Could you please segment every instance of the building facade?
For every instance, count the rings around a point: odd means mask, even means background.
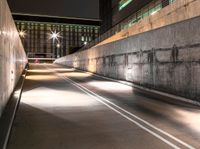
[[[153,15],[165,7],[173,3],[176,0],[99,0],[100,20],[101,21],[100,26],[100,36],[85,46],[80,49],[83,50],[88,49],[98,44],[112,36],[130,27],[141,20],[148,16]]]
[[[166,6],[174,2],[176,0],[100,0],[100,12],[101,26],[100,33],[102,34],[108,31],[108,30],[112,30],[112,34],[113,34],[122,30],[134,24],[140,20],[146,17],[155,13]],[[104,15],[107,14],[107,17]]]
[[[99,20],[84,20],[69,18],[58,18],[31,16],[26,16],[14,15],[14,18],[26,52],[29,58],[36,58],[34,57],[43,58],[57,58],[74,52],[78,49],[84,46],[89,42],[93,40],[99,36]]]
[[[99,14],[101,21],[100,34],[102,34],[112,27],[112,9],[111,11],[112,5],[112,0],[99,0],[99,8],[100,6],[99,10],[100,10]]]

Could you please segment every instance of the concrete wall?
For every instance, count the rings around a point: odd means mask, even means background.
[[[101,75],[113,78],[125,80],[129,81],[141,86],[169,93],[200,101],[200,28],[199,30],[200,22],[200,16],[195,18],[191,19],[144,33],[140,34],[121,40],[116,41],[111,43],[96,47],[58,59],[54,62],[56,63],[65,65],[96,73]]]
[[[27,61],[25,53],[20,39],[16,28],[9,8],[7,4],[7,0],[0,0],[0,116],[15,86],[19,79]]]

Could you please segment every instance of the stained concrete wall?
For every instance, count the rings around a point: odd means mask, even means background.
[[[7,0],[0,0],[0,116],[13,90],[21,75],[27,61],[25,53],[20,39],[13,19],[9,8],[7,4]]]
[[[121,40],[107,44],[84,51],[73,54],[56,60],[55,63],[61,64],[96,73],[105,76],[129,81],[141,86],[157,90],[200,101],[200,28],[199,30],[200,23],[200,16],[195,18],[191,19],[144,33],[140,34]]]

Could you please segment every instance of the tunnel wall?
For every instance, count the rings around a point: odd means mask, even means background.
[[[105,76],[117,79],[125,80],[144,87],[157,90],[176,95],[192,99],[200,102],[200,28],[199,30],[200,22],[200,16],[195,18],[191,19],[154,30],[140,34],[121,40],[100,46],[92,48],[88,50],[76,53],[56,60],[55,63],[61,64],[96,73]]]
[[[9,8],[7,4],[7,0],[0,0],[0,116],[9,98],[25,67],[27,61],[25,53],[20,39],[13,19]]]

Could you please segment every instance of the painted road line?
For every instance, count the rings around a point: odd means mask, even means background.
[[[135,84],[127,81],[118,80],[116,79],[110,78],[103,76],[101,76],[101,75],[86,71],[78,69],[76,69],[74,70],[80,71],[85,73],[90,74],[99,78],[101,78],[115,82],[116,82],[126,85],[142,90],[148,92],[156,94],[163,96],[169,97],[169,99],[171,98],[179,101],[188,103],[196,106],[200,106],[200,102],[199,101],[195,101],[187,98],[182,97],[168,93],[162,92],[157,90],[151,89],[141,86]]]
[[[124,112],[133,117],[144,123],[150,127],[156,130],[172,139],[181,144],[190,149],[195,149],[194,147],[186,143],[172,135],[159,128],[158,128],[152,124],[148,122],[134,114],[120,107],[112,102],[111,102],[107,99],[91,91],[83,86],[79,84],[81,86],[86,90],[102,99],[103,100],[111,104]],[[106,77],[102,77],[98,75],[95,74],[95,76],[109,80],[116,82],[121,83],[121,82],[114,80],[116,79],[111,79]],[[83,71],[81,72],[89,73],[91,72],[87,72]]]
[[[143,119],[135,115],[124,109],[113,103],[101,96],[89,90],[83,86],[77,83],[69,78],[65,78],[71,80],[73,84],[74,83],[75,83],[82,88],[84,90],[85,90],[91,94],[93,94],[93,96],[101,100],[102,103],[106,103],[105,102],[109,103],[115,107],[116,107],[129,115],[141,121],[147,125],[148,126],[156,130],[170,138],[181,144],[186,147],[190,149],[195,149],[194,147],[188,144],[166,132],[165,131],[160,129],[161,128],[158,128],[152,124],[151,124]],[[165,139],[163,137],[159,135],[162,138],[161,140],[163,141],[162,139]],[[121,112],[117,110],[120,114]],[[149,130],[149,129],[145,127],[145,128]],[[164,142],[166,143],[165,140]]]
[[[181,148],[170,142],[158,134],[157,134],[144,126],[138,122],[137,122],[119,111],[120,110],[114,109],[117,108],[121,110],[127,114],[131,116],[132,116],[138,120],[139,120],[147,125],[152,128],[167,136],[172,139],[181,144],[190,149],[195,149],[195,148],[188,144],[175,137],[164,131],[160,129],[146,121],[139,117],[129,112],[113,103],[109,101],[105,98],[89,90],[83,86],[72,80],[70,78],[61,76],[60,74],[53,70],[56,74],[58,76],[70,83],[77,87],[81,90],[87,94],[91,96],[100,102],[108,107],[112,110],[116,112],[125,118],[139,126],[141,128],[163,141],[169,145],[174,148]],[[109,103],[110,104],[114,106],[115,107],[110,106]],[[109,104],[107,104],[108,102]]]
[[[84,89],[93,94],[104,101],[105,101],[110,104],[114,106],[124,112],[131,116],[147,125],[152,128],[163,134],[179,143],[190,149],[195,149],[194,147],[186,143],[172,135],[157,127],[143,119],[136,115],[124,109],[117,105],[105,98],[95,93],[90,90],[79,84],[77,85],[79,85]]]

